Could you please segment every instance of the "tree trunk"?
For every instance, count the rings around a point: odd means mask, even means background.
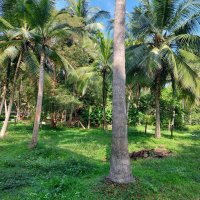
[[[103,128],[104,130],[107,129],[106,113],[106,105],[107,95],[106,80],[106,69],[103,69],[102,73],[103,77],[103,82],[102,93],[103,107]]]
[[[189,118],[189,125],[192,125],[192,115],[190,111]]]
[[[129,121],[129,112],[131,99],[131,92],[128,96],[127,103],[127,124]]]
[[[73,117],[74,109],[74,105],[72,103],[70,112],[69,117],[68,124],[71,128],[72,124]]]
[[[8,113],[7,100],[5,98],[4,105],[5,115]]]
[[[52,106],[51,121],[51,126],[52,128],[56,128],[57,126],[56,114],[55,109],[55,102],[52,102]],[[52,97],[55,97],[56,81],[56,68],[54,64],[54,63],[52,64],[53,70],[53,83],[52,87],[53,85],[52,93]]]
[[[36,109],[34,125],[32,137],[32,139],[29,147],[32,148],[36,147],[38,139],[38,135],[40,123],[42,107],[43,96],[44,82],[44,67],[45,59],[45,55],[44,48],[42,52],[41,51],[40,66],[39,78],[38,89],[38,93]]]
[[[54,110],[51,114],[51,122],[50,127],[52,128],[56,128],[57,126],[56,114]]]
[[[16,106],[16,112],[17,110],[16,119],[16,123],[18,123],[21,119],[20,113],[21,101],[22,86],[22,77],[21,79],[19,89],[19,94]]]
[[[0,116],[1,116],[3,108],[4,102],[5,102],[6,94],[6,86],[4,86],[3,88],[2,101],[1,99],[0,110]]]
[[[174,127],[175,118],[176,112],[175,111],[175,107],[173,108],[173,112],[172,119],[170,128],[171,136],[172,137],[173,137]]]
[[[176,102],[175,104],[176,98],[176,87],[174,74],[172,72],[171,77],[172,83],[173,97],[173,111],[171,120],[170,127],[171,137],[173,137],[174,127],[175,122],[176,110]]]
[[[145,134],[147,134],[147,132],[148,122],[146,120],[145,125]]]
[[[125,12],[126,0],[116,0],[115,16],[114,31],[114,54],[113,77],[113,114],[112,137],[112,145],[110,165],[110,173],[108,178],[113,182],[121,184],[127,184],[133,181],[132,173],[129,155],[128,150],[127,123],[125,89],[126,76],[125,69],[125,41],[124,43],[125,37]]]
[[[141,89],[141,88],[139,84],[137,84],[136,93],[136,100],[137,104],[136,102],[137,108],[138,110],[140,106]]]
[[[169,120],[168,126],[168,130],[170,133],[171,129],[171,120]]]
[[[159,73],[156,78],[156,90],[155,94],[156,100],[156,127],[155,134],[155,138],[159,138],[158,139],[161,137],[160,122],[161,124],[160,119],[160,105],[161,89],[161,84],[160,86],[161,82],[160,83],[161,79],[160,81],[161,78]]]
[[[0,134],[0,138],[4,138],[6,135],[6,133],[10,117],[10,115],[11,113],[14,100],[14,97],[16,85],[17,77],[19,68],[22,58],[22,54],[20,54],[16,67],[13,81],[12,89],[11,91],[9,104],[7,112],[5,118]]]
[[[90,129],[91,123],[91,116],[92,108],[93,107],[89,106],[88,113],[88,129]]]

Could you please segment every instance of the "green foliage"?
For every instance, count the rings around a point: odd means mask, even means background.
[[[162,1],[156,0],[154,1],[142,1],[140,6],[134,9],[132,14],[130,14],[130,20],[128,24],[128,37],[126,56],[126,64],[128,79],[128,83],[133,85],[138,84],[142,87],[148,87],[155,91],[156,82],[155,81],[158,74],[161,78],[160,86],[165,87],[165,84],[169,82],[175,82],[178,89],[194,99],[199,100],[199,52],[198,47],[200,40],[198,33],[199,27],[199,13],[200,3],[197,1],[184,1],[182,2],[178,1],[164,0]]]

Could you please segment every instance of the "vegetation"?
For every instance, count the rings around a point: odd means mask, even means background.
[[[153,148],[162,145],[173,152],[173,156],[165,159],[140,159],[133,162],[132,170],[136,179],[136,183],[127,187],[107,183],[103,180],[109,169],[109,165],[111,133],[110,130],[106,135],[103,130],[97,129],[86,130],[74,129],[60,129],[52,130],[48,127],[44,126],[40,133],[40,141],[37,148],[30,151],[27,146],[31,138],[31,133],[32,127],[28,125],[18,124],[17,126],[11,125],[9,129],[9,135],[0,145],[1,150],[0,161],[0,198],[4,200],[9,199],[13,200],[22,199],[46,199],[127,199],[197,199],[200,197],[199,188],[199,167],[198,162],[200,150],[199,145],[200,143],[198,137],[192,137],[192,133],[198,134],[199,127],[193,128],[192,131],[175,132],[173,141],[167,131],[164,131],[162,139],[158,140],[154,139],[154,131],[152,126],[148,128],[148,134],[144,134],[143,127],[134,128],[129,129],[129,152],[140,150],[144,148]]]
[[[200,0],[193,0],[177,1],[171,0],[141,0],[138,6],[133,6],[132,12],[126,15],[126,0],[116,0],[114,19],[110,19],[113,13],[92,6],[88,0],[67,0],[65,9],[57,10],[56,1],[52,0],[1,0],[0,5],[0,146],[1,151],[0,160],[0,199],[158,199],[199,199],[198,185],[199,181],[198,172],[200,101]],[[164,148],[172,152],[172,157],[162,159],[148,158],[144,152],[153,152],[152,148]],[[145,160],[138,159],[132,162],[129,154],[133,151],[138,151],[130,155],[136,155],[143,151]]]

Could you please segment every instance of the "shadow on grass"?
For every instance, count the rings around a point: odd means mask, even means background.
[[[80,190],[79,185],[80,179],[90,179],[100,175],[103,176],[106,171],[108,170],[107,166],[102,163],[98,163],[94,161],[94,160],[66,149],[62,149],[56,146],[52,147],[47,147],[43,144],[39,144],[36,149],[32,150],[27,149],[17,153],[14,155],[1,158],[0,167],[0,200],[6,195],[11,195],[14,200],[16,194],[20,194],[20,199],[30,197],[30,194],[24,194],[23,190],[30,187],[33,194],[40,194],[42,200],[47,193],[49,198],[59,198],[59,194],[60,195],[67,190],[75,191]],[[16,149],[20,149],[25,143],[9,144],[2,150],[6,151],[7,148]]]
[[[32,127],[30,126],[18,125],[20,126],[12,126],[8,129],[11,131],[9,138],[3,141],[6,145],[1,147],[0,164],[0,200],[8,194],[9,199],[92,199],[175,199],[178,192],[181,200],[187,196],[197,200],[198,186],[200,180],[199,173],[199,162],[200,148],[197,141],[192,139],[191,135],[182,133],[174,135],[174,140],[170,140],[168,133],[164,132],[162,141],[171,144],[175,140],[183,140],[183,142],[190,141],[186,144],[176,143],[176,148],[180,149],[179,154],[173,157],[161,160],[155,159],[140,160],[133,162],[133,171],[137,181],[136,185],[124,186],[118,186],[99,181],[104,176],[108,174],[108,162],[110,155],[111,132],[106,133],[101,130],[60,129],[52,130],[47,127],[41,128],[39,144],[36,149],[32,150],[27,149],[28,143],[30,138]],[[154,140],[154,134],[151,133],[145,134],[132,127],[129,131],[129,141],[131,145],[137,143],[142,147],[149,145],[149,141]],[[106,153],[107,162],[96,159],[96,154],[102,147]],[[81,151],[87,150],[86,153],[92,152],[93,157],[84,156]],[[72,150],[70,149],[71,145],[74,145]]]

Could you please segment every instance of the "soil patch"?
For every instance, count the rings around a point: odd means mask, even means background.
[[[146,149],[135,152],[130,153],[129,155],[131,159],[136,160],[140,158],[144,159],[147,158],[162,158],[169,157],[173,155],[171,151],[167,149],[163,148],[154,148],[156,149],[152,149],[148,150]]]

